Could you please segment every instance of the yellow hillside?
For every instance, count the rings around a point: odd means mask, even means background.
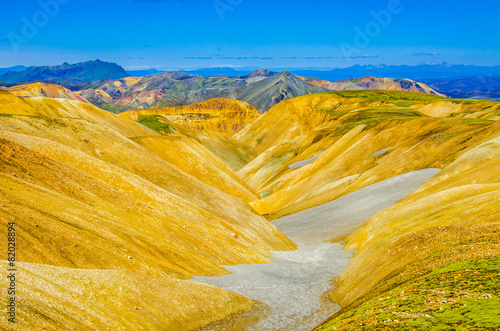
[[[343,304],[352,303],[354,298],[358,298],[370,292],[371,287],[393,271],[441,249],[457,239],[451,239],[439,244],[434,239],[431,245],[419,249],[418,254],[409,254],[401,251],[391,256],[391,261],[383,262],[380,256],[391,250],[397,241],[410,234],[436,231],[438,227],[445,229],[460,226],[465,233],[465,228],[478,228],[479,223],[495,223],[495,227],[500,228],[500,212],[497,205],[500,194],[500,138],[496,137],[465,153],[427,183],[420,189],[405,200],[375,216],[348,238],[347,249],[360,249],[355,259],[343,273],[341,282],[346,284],[337,293]],[[373,265],[368,273],[368,260],[379,261],[377,265]],[[470,231],[470,238],[481,234]],[[364,289],[354,293],[353,287]],[[405,241],[399,240],[399,244]]]
[[[161,141],[155,141],[155,133],[135,123],[81,102],[46,98],[19,98],[7,92],[0,92],[0,138],[0,218],[3,224],[16,221],[19,250],[20,285],[25,291],[21,302],[18,328],[28,329],[41,323],[49,329],[68,328],[121,329],[134,325],[156,329],[193,329],[254,306],[250,300],[226,291],[182,281],[194,275],[220,275],[227,272],[219,265],[267,263],[271,251],[296,248],[273,225],[259,215],[244,201],[259,197],[227,167],[195,141],[185,138],[182,142],[184,163],[169,162]],[[186,164],[195,164],[204,158],[206,162],[204,182],[181,170]],[[151,145],[145,137],[134,142],[130,136],[151,136]],[[2,237],[0,244],[6,246],[7,237]],[[42,323],[39,316],[46,316]]]
[[[417,170],[435,168],[424,185],[405,198],[362,223],[349,235],[328,235],[327,241],[346,242],[346,248],[358,251],[338,279],[330,297],[344,309],[316,328],[320,330],[431,329],[490,328],[492,316],[500,316],[500,287],[496,281],[500,268],[500,207],[500,103],[476,100],[455,100],[427,94],[391,91],[342,91],[308,95],[283,101],[261,116],[252,107],[234,100],[214,99],[195,105],[157,110],[131,111],[116,115],[81,101],[41,96],[20,97],[0,89],[0,219],[3,225],[15,221],[18,241],[19,295],[17,329],[105,329],[194,330],[254,308],[254,301],[227,290],[186,280],[194,276],[220,276],[228,273],[224,265],[269,263],[271,252],[298,248],[277,229],[276,219],[337,200],[363,188]],[[3,318],[0,329],[13,329]],[[0,236],[0,245],[6,246],[7,237]]]
[[[5,89],[16,96],[25,97],[38,97],[59,98],[80,101],[84,102],[89,103],[86,99],[82,97],[78,94],[73,92],[68,89],[58,85],[42,83],[34,83],[30,84],[22,85],[18,85]]]
[[[166,277],[147,277],[143,274],[119,270],[95,270],[57,267],[38,264],[18,263],[18,297],[23,299],[18,302],[17,311],[17,322],[14,326],[1,318],[0,327],[4,330],[38,330],[42,329],[53,330],[133,330],[137,329],[154,330],[195,330],[213,321],[252,307],[252,301],[235,293],[210,286]],[[2,284],[6,289],[5,277],[2,277]],[[7,265],[1,264],[6,269]]]
[[[126,136],[133,136],[156,135],[155,132],[132,121],[122,119],[113,114],[87,103],[79,101],[63,99],[57,99],[42,97],[22,98],[5,91],[0,91],[0,114],[18,115],[39,116],[57,118],[79,118],[98,123],[113,129]]]
[[[337,280],[339,287],[331,297],[345,307],[344,311],[317,329],[324,330],[350,330],[364,327],[377,328],[386,321],[388,315],[394,316],[390,323],[392,328],[405,327],[424,329],[432,326],[453,327],[468,325],[475,329],[487,329],[495,326],[500,312],[498,304],[498,284],[496,280],[500,267],[499,263],[500,217],[498,203],[500,196],[500,143],[497,124],[497,136],[464,153],[416,192],[396,205],[377,214],[347,238],[347,248],[358,250],[353,260]],[[425,314],[434,319],[424,319]]]
[[[431,104],[437,97],[414,93],[404,94],[384,92],[383,97],[373,91],[369,99],[339,97],[338,93],[327,93],[300,97],[279,104],[234,137],[257,147],[263,153],[239,171],[239,175],[266,198],[253,202],[252,206],[261,214],[266,214],[270,220],[323,204],[368,185],[411,171],[427,168],[442,168],[451,163],[459,152],[483,142],[496,133],[493,121],[477,119],[430,118],[407,106]],[[293,140],[289,135],[294,130]],[[417,98],[412,101],[408,98]]]
[[[119,114],[120,117],[137,121],[140,121],[141,117],[154,115],[163,117],[170,122],[178,124],[186,128],[200,132],[207,132],[211,131],[231,135],[238,132],[260,115],[258,111],[246,102],[231,99],[215,98],[195,104],[179,107],[158,108],[154,109],[127,111]]]
[[[238,171],[255,158],[259,154],[256,149],[249,145],[224,134],[214,131],[199,131],[186,128],[183,123],[173,122],[162,116],[158,115],[140,115],[139,123],[144,126],[152,129],[164,136],[177,137],[177,139],[156,140],[159,141],[174,143],[174,141],[179,141],[186,142],[186,138],[193,140],[200,144],[221,160],[233,171]],[[184,159],[175,157],[176,153],[172,153],[169,157],[177,162],[184,162]],[[185,169],[190,168],[190,165],[185,164]]]
[[[198,142],[192,138],[180,136],[164,136],[162,137],[154,137],[134,138],[133,140],[186,173],[191,175],[196,178],[231,195],[238,197],[247,202],[259,199],[259,195],[247,184],[243,181],[220,159],[209,151]]]
[[[372,184],[420,169],[437,168],[442,170],[413,194],[373,217],[348,236],[330,239],[346,241],[346,249],[358,250],[353,260],[336,281],[338,288],[330,297],[344,309],[321,326],[317,330],[347,330],[400,329],[415,330],[456,328],[468,326],[474,329],[489,329],[500,314],[498,302],[500,288],[495,280],[500,268],[499,259],[500,218],[498,203],[500,196],[500,124],[497,120],[500,103],[476,100],[454,100],[414,93],[369,91],[349,91],[338,93],[325,93],[300,97],[280,103],[234,137],[257,148],[261,154],[239,171],[239,175],[266,198],[251,202],[255,210],[272,220],[330,202]]]

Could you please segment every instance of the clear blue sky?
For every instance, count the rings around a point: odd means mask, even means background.
[[[500,2],[496,0],[473,1],[429,0],[341,0],[310,0],[306,1],[282,0],[44,0],[40,2],[61,2],[57,11],[48,16],[37,0],[2,2],[2,18],[0,22],[0,68],[15,65],[52,65],[64,62],[79,62],[97,58],[117,63],[129,69],[151,67],[170,69],[227,66],[237,67],[294,68],[302,67],[317,68],[345,67],[356,64],[417,64],[421,62],[446,62],[456,64],[500,65]],[[371,13],[389,12],[390,8],[393,12],[379,24]],[[359,37],[359,32],[368,33],[368,37]],[[38,31],[27,29],[33,23]]]

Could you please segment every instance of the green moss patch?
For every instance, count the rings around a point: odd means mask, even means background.
[[[392,330],[493,330],[500,328],[500,297],[500,259],[496,258],[463,261],[435,270],[424,276],[406,283],[366,302],[358,307],[342,313],[321,326],[318,330],[371,330],[375,329]]]
[[[162,116],[158,115],[141,115],[138,120],[139,123],[155,131],[160,134],[165,135],[169,134],[172,130],[171,126],[170,125]]]

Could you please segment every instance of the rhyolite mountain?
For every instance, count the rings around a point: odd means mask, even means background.
[[[228,98],[247,102],[263,113],[281,101],[294,97],[331,90],[362,89],[393,90],[412,91],[433,94],[440,94],[426,85],[412,80],[368,77],[337,82],[326,81],[315,78],[298,77],[287,71],[277,73],[267,70],[258,69],[248,74],[232,77],[221,75],[210,77],[196,76],[179,72],[167,72],[145,77],[127,77],[117,80],[106,80],[93,84],[88,89],[78,92],[83,97],[99,107],[115,112],[134,109],[143,109],[181,106],[205,101],[214,98]]]
[[[315,86],[304,81],[303,80],[287,71],[284,71],[278,74],[273,75],[263,80],[256,82],[251,85],[240,95],[240,99],[249,103],[262,113],[264,113],[272,107],[284,100],[308,94],[328,91],[321,87]]]
[[[75,99],[61,87],[37,84],[0,91],[0,160],[0,224],[17,223],[17,241],[22,249],[16,264],[20,274],[18,329],[79,330],[197,330],[218,321],[244,319],[253,324],[248,314],[265,315],[254,300],[224,289],[187,280],[194,276],[221,276],[230,272],[229,264],[264,264],[280,254],[298,247],[277,228],[278,218],[318,207],[362,190],[371,192],[371,185],[422,169],[442,169],[423,186],[395,204],[327,241],[346,242],[346,249],[358,251],[322,298],[338,303],[343,310],[316,330],[368,330],[388,328],[406,330],[459,329],[464,325],[474,325],[473,329],[492,330],[498,326],[500,239],[499,207],[500,193],[500,102],[451,99],[435,95],[403,91],[344,91],[309,94],[281,102],[262,115],[240,101],[218,100],[167,111],[161,118],[152,115],[143,125]],[[251,122],[235,135],[221,133],[219,124]],[[280,73],[260,81],[273,80],[278,84],[292,78]],[[0,319],[1,330],[13,329],[6,318]],[[8,236],[0,236],[0,246],[7,246]],[[298,290],[308,290],[303,283],[294,283]],[[284,275],[295,270],[280,269],[277,276]],[[0,283],[7,287],[8,278],[3,277]],[[322,273],[320,263],[312,271]]]
[[[150,76],[140,77],[127,77],[117,80],[106,80],[91,85],[88,89],[78,92],[85,98],[96,105],[108,110],[121,110],[154,108],[180,106],[201,102],[214,98],[225,98],[241,100],[240,96],[251,84],[276,74],[265,70],[256,70],[250,74],[236,77],[229,77],[222,75],[210,77],[197,76],[179,72],[166,72]]]
[[[48,66],[30,67],[20,71],[10,71],[0,75],[0,81],[4,81],[10,83],[28,83],[41,82],[55,84],[70,88],[76,89],[88,87],[89,83],[100,81],[104,79],[121,79],[130,75],[120,66],[114,63],[105,62],[100,60],[96,60],[73,64],[65,63],[61,65],[53,66]]]
[[[404,91],[426,93],[426,94],[443,95],[425,84],[408,79],[401,79],[383,78],[367,76],[355,79],[348,79],[337,81],[330,81],[313,78],[301,78],[314,85],[333,91],[356,90],[389,90]]]

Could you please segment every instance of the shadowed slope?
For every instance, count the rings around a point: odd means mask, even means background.
[[[243,181],[224,163],[195,140],[187,137],[177,136],[167,136],[165,137],[156,137],[134,138],[133,140],[146,148],[163,159],[174,165],[186,173],[195,177],[213,187],[215,187],[246,202],[261,198],[250,186]]]
[[[184,142],[186,138],[193,139],[204,147],[221,160],[234,171],[238,171],[256,157],[259,153],[254,148],[227,135],[219,132],[208,130],[197,131],[187,128],[192,126],[197,127],[202,127],[206,124],[213,124],[217,121],[226,125],[238,126],[240,124],[231,124],[231,122],[238,123],[239,119],[234,120],[229,117],[224,117],[221,119],[210,119],[205,122],[203,114],[197,114],[202,117],[196,121],[192,121],[182,120],[185,115],[177,115],[173,118],[173,122],[169,120],[171,117],[160,115],[143,115],[133,116],[134,112],[125,112],[122,116],[126,117],[131,116],[138,119],[141,124],[146,126],[165,136],[176,137]],[[184,162],[183,158],[175,158],[177,162]],[[208,118],[210,115],[211,109],[204,109],[209,112]],[[240,112],[237,116],[242,116]],[[168,140],[173,142],[174,140]]]

